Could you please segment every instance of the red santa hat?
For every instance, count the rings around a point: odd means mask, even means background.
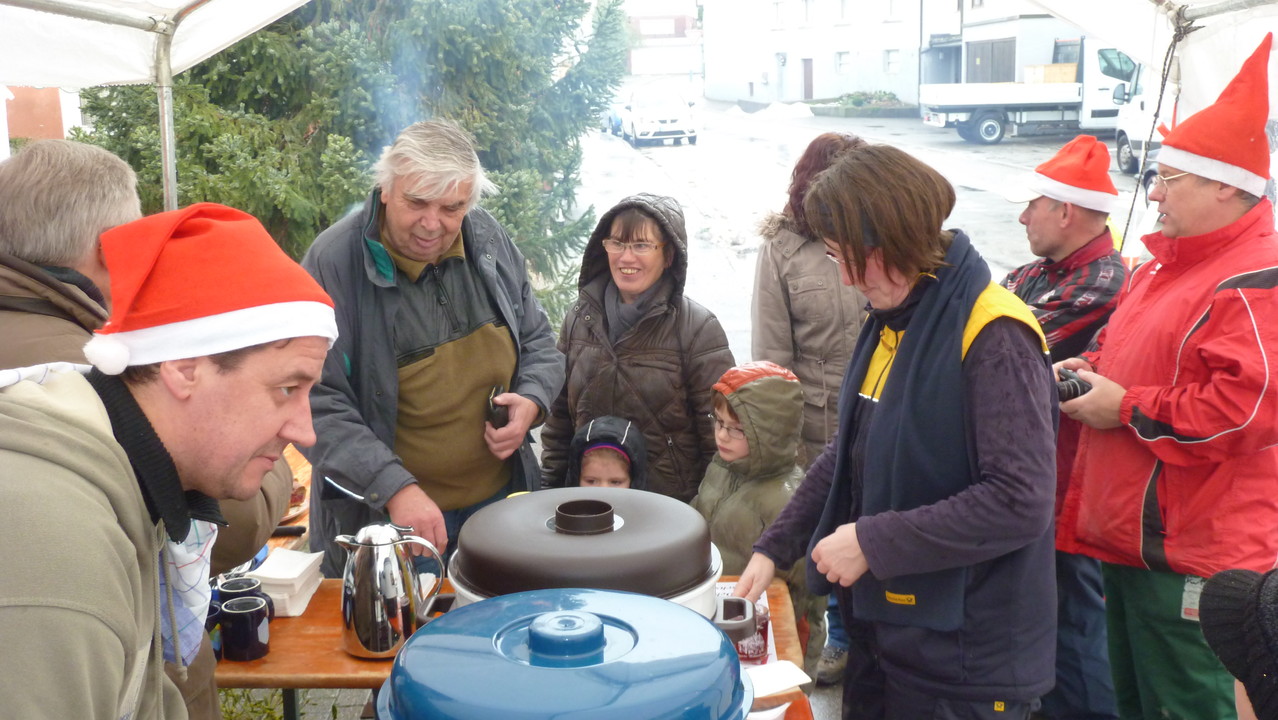
[[[1028,202],[1044,196],[1060,201],[1108,213],[1115,209],[1118,197],[1117,190],[1109,175],[1110,159],[1107,147],[1092,136],[1080,134],[1059,150],[1052,158],[1036,167],[1036,173],[1020,187],[1004,192],[1004,196],[1011,202]]]
[[[316,281],[281,250],[257,219],[242,211],[211,203],[199,203],[180,210],[156,214],[109,230],[101,236],[101,246],[111,283],[112,310],[108,321],[85,346],[86,359],[104,373],[114,375],[131,366],[216,354],[288,338],[314,336],[327,338],[331,346],[338,335],[332,301]]]
[[[1160,164],[1233,186],[1257,196],[1263,196],[1269,176],[1270,150],[1266,133],[1269,95],[1267,73],[1273,33],[1269,32],[1214,103],[1186,119],[1165,135],[1158,157]]]

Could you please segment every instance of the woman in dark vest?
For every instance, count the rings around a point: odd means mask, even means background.
[[[1052,528],[1056,400],[1046,347],[1037,321],[1021,301],[992,281],[988,267],[962,231],[942,228],[956,201],[952,186],[932,168],[892,146],[872,146],[844,154],[815,181],[804,200],[807,219],[840,270],[841,280],[864,293],[872,306],[846,373],[839,401],[840,432],[831,483],[806,481],[760,541],[736,591],[753,598],[765,588],[777,566],[786,567],[806,551],[811,556],[809,587],[838,591],[842,608],[871,625],[884,678],[882,713],[889,719],[1027,718],[1054,679],[1055,601]],[[862,716],[845,698],[845,718]]]

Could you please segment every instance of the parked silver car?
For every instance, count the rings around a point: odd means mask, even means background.
[[[623,108],[621,129],[622,137],[635,146],[650,142],[660,143],[668,138],[673,139],[675,144],[681,144],[685,139],[691,144],[696,144],[698,132],[693,109],[695,102],[686,100],[679,92],[646,86],[632,92]]]

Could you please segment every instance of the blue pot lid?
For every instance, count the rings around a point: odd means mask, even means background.
[[[586,720],[615,718],[742,720],[753,702],[753,690],[741,670],[736,651],[723,633],[699,613],[666,600],[627,592],[581,589],[547,589],[499,596],[452,610],[415,632],[395,658],[390,676],[378,696],[377,717],[381,720],[412,720],[418,718],[533,720]]]

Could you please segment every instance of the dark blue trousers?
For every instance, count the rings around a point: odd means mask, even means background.
[[[1104,594],[1099,561],[1093,558],[1058,551],[1055,555],[1058,599],[1058,621],[1056,687],[1042,698],[1041,714],[1054,720],[1115,720],[1118,716],[1108,651]]]

